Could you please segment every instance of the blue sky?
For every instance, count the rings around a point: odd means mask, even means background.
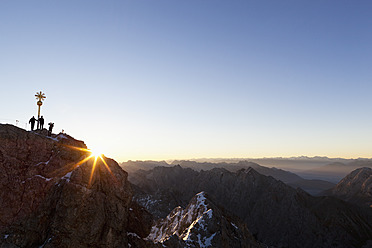
[[[211,157],[257,157],[315,155],[335,157],[371,157],[372,137],[371,97],[372,81],[372,3],[368,1],[224,1],[214,0],[186,1],[91,1],[15,1],[0,1],[0,80],[2,90],[0,123],[14,123],[17,118],[23,128],[30,117],[37,114],[35,92],[42,90],[47,96],[41,111],[47,121],[55,122],[55,132],[63,130],[74,137],[85,141],[88,147],[102,149],[106,155],[119,161],[142,159],[171,159]]]

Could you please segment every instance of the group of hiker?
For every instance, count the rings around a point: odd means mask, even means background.
[[[33,116],[29,121],[29,122],[31,125],[31,131],[33,131],[35,126],[36,121],[37,123],[37,129],[35,130],[43,130],[44,126],[44,120],[43,116],[42,116],[37,119]],[[54,123],[50,122],[49,124],[48,122],[49,127],[48,132],[48,136],[50,136],[52,132],[54,125]]]

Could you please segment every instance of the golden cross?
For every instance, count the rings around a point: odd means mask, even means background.
[[[37,100],[42,101],[46,98],[45,94],[40,91],[39,93],[36,93],[35,97],[37,98],[35,99],[39,99]]]

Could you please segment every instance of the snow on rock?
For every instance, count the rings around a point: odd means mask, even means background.
[[[27,180],[25,180],[21,182],[22,184],[26,182],[27,181],[31,180],[35,178],[40,178],[48,182],[49,181],[53,179],[54,178],[47,178],[43,176],[39,175],[35,175],[31,177],[26,179]]]
[[[238,228],[235,224],[231,222],[231,224],[235,229],[239,229]]]
[[[158,200],[152,198],[152,196],[148,195],[142,198],[137,199],[138,203],[142,206],[148,209],[148,208],[152,206],[158,202]]]
[[[66,179],[67,182],[70,182],[71,177],[72,173],[72,171],[71,171],[67,173],[60,179]]]
[[[49,181],[53,179],[54,178],[47,178],[40,175],[35,175],[35,177],[38,177],[43,179],[47,181]]]
[[[136,233],[128,232],[127,231],[127,235],[133,236],[138,238],[141,239]]]
[[[250,244],[253,246],[243,246],[246,247],[256,247],[254,239],[245,226],[239,229],[243,224],[234,219],[235,224],[232,223],[232,217],[227,215],[209,200],[205,192],[200,192],[193,197],[185,209],[178,207],[172,210],[170,214],[166,218],[158,220],[153,226],[151,231],[146,239],[161,244],[166,247],[237,247],[241,247],[242,244]],[[225,243],[221,245],[222,240]]]
[[[166,218],[161,220],[153,226],[151,231],[147,239],[156,242],[163,242],[167,240],[171,235],[176,235],[185,241],[192,241],[191,234],[194,229],[198,229],[205,231],[207,227],[206,226],[205,219],[209,219],[212,218],[213,210],[207,207],[205,194],[204,192],[200,192],[193,198],[188,206],[184,210],[180,207],[175,208]],[[203,243],[203,239],[201,237],[199,242]]]
[[[161,219],[153,226],[151,231],[146,240],[151,240],[156,243],[159,242],[163,244],[169,240],[171,236],[176,236],[185,247],[212,247],[212,241],[216,235],[216,230],[215,230],[222,221],[218,220],[214,215],[214,208],[216,208],[207,198],[205,192],[200,192],[193,197],[188,206],[184,210],[180,207],[175,208],[165,219]],[[220,213],[218,218],[222,218]]]

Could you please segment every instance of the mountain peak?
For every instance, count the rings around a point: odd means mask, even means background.
[[[258,246],[253,237],[248,231],[244,224],[237,221],[232,222],[231,217],[227,216],[213,203],[208,199],[208,195],[204,192],[200,192],[193,197],[186,208],[176,207],[166,218],[158,220],[153,227],[147,239],[152,241],[161,243],[166,247],[212,247],[221,246],[221,242],[225,243],[225,247],[240,247],[242,243],[252,245],[249,247],[256,247]]]
[[[331,190],[326,192],[325,194],[330,194],[336,196],[340,198],[348,201],[365,205],[372,207],[372,169],[367,167],[363,167],[355,170],[350,173],[345,177]]]
[[[84,142],[74,139],[70,136],[65,134],[54,135],[50,137],[46,136],[41,132],[31,132],[9,125],[0,125],[0,183],[3,187],[0,193],[0,235],[0,246],[9,247],[38,247],[44,244],[50,247],[104,247],[110,247],[127,246],[127,241],[122,237],[127,237],[129,206],[132,195],[126,172],[113,160],[105,158],[105,162],[92,157],[86,149]]]

